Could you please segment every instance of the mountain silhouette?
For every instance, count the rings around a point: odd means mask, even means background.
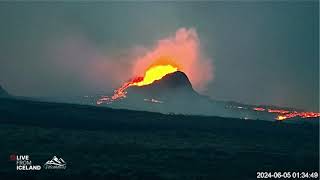
[[[244,104],[225,101],[214,100],[207,96],[200,94],[194,90],[186,74],[180,71],[178,71],[165,75],[164,77],[148,85],[142,86],[132,86],[127,89],[126,98],[121,99],[105,105],[106,106],[114,108],[158,112],[168,114],[200,115],[227,117],[254,119],[261,117],[265,119],[270,119],[274,120],[274,114],[257,114],[257,112],[252,110],[253,107]],[[236,107],[241,107],[241,111],[240,109]]]
[[[198,94],[192,87],[192,85],[189,80],[185,73],[184,73],[180,71],[176,71],[176,72],[165,75],[164,77],[159,80],[154,81],[153,83],[148,85],[142,86],[133,86],[128,88],[127,91],[128,97],[140,96],[140,98],[152,98],[165,100],[169,100],[173,98],[175,99],[180,97],[183,96],[187,96],[190,98],[198,95]]]
[[[186,74],[180,71],[177,71],[166,75],[162,78],[159,80],[157,80],[151,84],[146,86],[143,86],[143,88],[151,87],[162,88],[167,88],[172,90],[174,88],[183,88],[191,90],[192,88],[192,86]]]
[[[10,97],[9,93],[3,88],[2,87],[0,84],[0,97]]]
[[[127,90],[126,98],[116,101],[106,106],[117,108],[122,108],[127,109],[148,111],[165,113],[184,114],[191,114],[214,115],[218,115],[222,116],[225,114],[231,112],[226,112],[225,105],[216,101],[212,100],[208,97],[200,94],[194,90],[191,83],[186,74],[180,71],[177,71],[166,75],[159,80],[155,81],[151,84],[143,86],[130,86]]]

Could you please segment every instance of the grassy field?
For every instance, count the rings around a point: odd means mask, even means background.
[[[56,179],[56,176],[67,178],[87,179],[89,177],[96,179],[115,179],[119,180],[136,179],[156,180],[179,179],[186,180],[191,179],[256,179],[256,171],[288,171],[307,172],[318,171],[319,167],[319,126],[308,124],[292,124],[277,122],[246,120],[211,117],[175,115],[166,115],[155,113],[112,109],[78,105],[2,99],[0,103],[0,156],[0,176],[12,179],[18,178],[37,179]],[[14,162],[10,161],[9,156],[13,153],[30,155],[33,164],[43,164],[55,155],[64,159],[67,163],[67,168],[63,170],[48,170],[44,169],[36,172],[16,171]]]

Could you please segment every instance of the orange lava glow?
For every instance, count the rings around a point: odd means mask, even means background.
[[[320,117],[320,113],[314,112],[302,112],[292,111],[280,109],[267,109],[267,110],[261,107],[256,107],[252,109],[256,111],[265,111],[269,113],[273,113],[277,114],[277,117],[275,119],[280,121],[296,117],[305,118],[315,118]]]
[[[315,118],[320,117],[320,113],[312,112],[299,112],[293,111],[295,112],[290,112],[286,114],[277,116],[277,118],[275,119],[279,120],[283,120],[292,118],[296,117],[307,118]]]
[[[269,114],[270,113],[274,113],[285,114],[290,113],[290,111],[278,109],[268,109]]]
[[[159,80],[166,75],[177,71],[179,69],[170,65],[158,65],[150,68],[146,71],[144,76],[142,80],[142,81],[137,82],[132,85],[141,86],[148,85],[152,83],[157,80]]]
[[[287,117],[285,116],[279,115],[279,117],[278,115],[276,119],[281,121],[287,119]]]
[[[104,96],[97,100],[96,104],[99,105],[105,102],[105,103],[109,104],[115,100],[125,98],[127,93],[126,89],[131,86],[143,86],[148,85],[153,83],[154,81],[159,80],[166,75],[175,72],[179,69],[175,66],[167,64],[168,65],[156,65],[152,66],[145,71],[144,77],[137,77],[130,80],[126,82],[119,88],[115,90],[113,96],[109,97],[108,96]]]

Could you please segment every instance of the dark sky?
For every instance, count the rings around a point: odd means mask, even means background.
[[[129,57],[133,47],[142,46],[151,46],[156,41],[173,33],[181,27],[195,28],[201,41],[202,51],[213,60],[214,72],[214,79],[209,85],[205,93],[213,98],[223,100],[230,100],[254,104],[266,104],[302,108],[308,110],[318,111],[319,107],[319,15],[318,1],[249,2],[158,3],[153,2],[113,3],[108,2],[48,3],[29,3],[25,2],[15,3],[0,3],[0,84],[12,94],[24,96],[63,96],[92,94],[104,91],[110,91],[118,85],[108,73],[104,78],[100,73],[92,73],[87,61],[97,58],[113,66],[124,66],[130,63]]]

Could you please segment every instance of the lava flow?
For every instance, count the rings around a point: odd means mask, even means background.
[[[166,75],[174,72],[178,71],[178,68],[172,65],[154,65],[156,66],[151,66],[145,73],[144,77],[137,77],[130,80],[126,82],[119,88],[115,90],[113,95],[111,97],[105,96],[101,98],[96,102],[98,105],[104,103],[104,102],[109,103],[113,102],[114,100],[121,99],[126,97],[126,89],[131,86],[143,86],[148,85],[153,83],[154,81],[159,80]]]
[[[267,109],[259,107],[256,107],[252,109],[256,111],[264,111],[269,113],[273,113],[277,114],[277,117],[275,119],[280,121],[296,117],[307,118],[315,118],[320,117],[320,113],[314,112],[303,112],[291,111],[279,109]]]
[[[284,120],[295,117],[308,118],[315,118],[320,117],[320,113],[312,112],[301,112],[293,111],[295,112],[291,112],[283,115],[278,115],[276,119],[282,121],[280,120]]]

